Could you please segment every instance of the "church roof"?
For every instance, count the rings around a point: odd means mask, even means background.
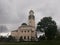
[[[33,26],[27,25],[23,25],[18,28],[24,27],[28,27],[27,28],[29,27],[34,28]]]
[[[13,30],[15,31],[11,31],[14,32],[18,32],[18,30]]]
[[[26,23],[22,23],[22,25],[28,25]]]

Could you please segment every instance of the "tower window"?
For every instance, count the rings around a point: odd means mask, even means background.
[[[35,16],[33,15],[29,15],[29,19],[35,19]]]

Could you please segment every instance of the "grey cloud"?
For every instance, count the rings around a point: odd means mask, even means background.
[[[21,23],[26,22],[27,24],[29,10],[32,9],[34,10],[36,19],[36,24],[42,17],[47,16],[52,16],[55,21],[56,21],[58,26],[60,26],[60,22],[59,24],[60,20],[59,21],[60,16],[60,8],[59,3],[60,5],[60,0],[0,0],[0,24],[7,24],[7,28],[9,23],[11,26],[12,24],[12,28],[13,27],[17,28],[15,27],[16,25],[20,25]],[[10,26],[9,30],[11,28],[12,29]],[[14,27],[14,23],[15,25]]]
[[[0,33],[4,33],[8,32],[8,28],[4,25],[0,25]]]
[[[0,23],[4,24],[5,23],[10,23],[8,24],[16,22],[16,24],[19,20],[17,14],[15,10],[17,10],[13,7],[15,7],[13,2],[12,4],[7,0],[4,2],[5,1],[1,1],[2,3],[0,5]],[[16,20],[16,21],[15,22],[15,20]]]

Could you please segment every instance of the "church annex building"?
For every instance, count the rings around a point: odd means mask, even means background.
[[[29,12],[28,20],[28,24],[24,23],[20,25],[22,26],[18,27],[18,29],[11,32],[11,36],[15,37],[15,39],[19,40],[21,38],[25,41],[29,41],[34,40],[35,41],[37,37],[35,25],[35,19],[34,12],[35,11],[31,10]]]

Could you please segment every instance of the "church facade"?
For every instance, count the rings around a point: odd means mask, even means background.
[[[24,41],[30,41],[34,40],[35,41],[37,36],[36,32],[35,23],[35,19],[34,12],[35,11],[31,10],[29,12],[28,20],[28,24],[24,23],[19,27],[18,28],[18,29],[11,32],[11,36],[15,37],[18,41],[21,37]]]

